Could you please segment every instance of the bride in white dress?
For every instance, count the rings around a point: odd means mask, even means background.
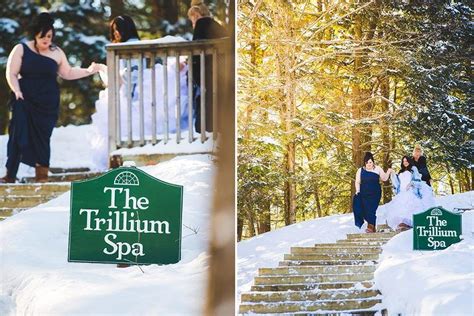
[[[391,202],[385,204],[385,211],[387,223],[393,230],[405,230],[413,227],[412,215],[424,211],[435,206],[435,201],[433,192],[431,187],[421,180],[421,176],[416,167],[412,163],[408,157],[404,156],[402,160],[400,172],[396,174],[392,171],[391,179],[396,195]]]
[[[180,67],[179,75],[180,83],[180,129],[185,132],[188,128],[188,101],[187,72],[188,66],[181,60],[178,66],[175,57],[168,57],[167,62],[168,92],[168,132],[171,134],[176,132],[177,120],[178,116],[176,102],[176,66]],[[92,116],[92,131],[89,140],[95,163],[98,169],[106,169],[108,165],[108,91],[105,89],[99,92],[99,97],[95,104],[96,111]],[[116,43],[126,42],[155,43],[166,43],[187,41],[180,37],[168,36],[154,40],[140,41],[133,20],[126,16],[119,16],[112,21],[111,28],[111,42]],[[138,85],[138,65],[140,61],[132,58],[131,67],[131,98],[132,140],[140,140],[140,113]],[[152,97],[151,68],[146,68],[147,63],[143,59],[143,89],[144,111],[144,129],[145,139],[150,139],[152,134],[152,114],[151,103]],[[164,123],[165,115],[163,95],[164,86],[163,73],[163,66],[160,62],[154,65],[155,71],[156,111],[156,132],[159,136],[165,133]],[[128,124],[127,79],[129,70],[121,59],[120,68],[121,83],[120,90],[120,133],[122,140],[128,140]],[[107,85],[107,66],[102,64],[95,64],[105,85]],[[129,30],[135,30],[130,34]]]

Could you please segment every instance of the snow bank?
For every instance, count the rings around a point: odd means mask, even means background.
[[[123,315],[192,315],[201,314],[201,308],[204,301],[207,267],[207,256],[208,234],[214,167],[210,155],[192,155],[180,157],[158,165],[140,168],[148,173],[165,181],[184,185],[182,261],[176,264],[163,266],[154,265],[142,266],[143,274],[138,267],[119,269],[114,265],[73,263],[67,263],[69,208],[69,192],[49,202],[6,219],[0,223],[0,253],[1,263],[0,286],[0,315],[57,315],[100,314]]]
[[[413,251],[413,234],[412,230],[398,234],[385,245],[380,260],[379,266],[375,273],[375,280],[377,288],[383,293],[383,302],[391,315],[445,315],[474,315],[473,299],[474,295],[474,210],[463,213],[462,220],[463,240],[459,243],[455,244],[444,250],[438,251]],[[448,196],[437,199],[437,203],[450,211],[455,207],[473,207],[474,191]]]
[[[472,298],[474,293],[473,282],[474,248],[472,241],[474,212],[466,212],[463,217],[463,229],[465,240],[443,251],[426,253],[412,252],[412,232],[408,231],[396,236],[385,246],[376,276],[376,283],[383,295],[383,303],[387,305],[390,314],[402,313],[402,315],[454,315],[473,314]],[[311,246],[316,243],[327,243],[346,238],[347,233],[357,233],[365,230],[365,224],[360,230],[354,226],[353,214],[343,214],[310,220],[281,228],[238,243],[237,250],[237,283],[237,301],[239,305],[242,292],[249,291],[259,267],[276,267],[283,258],[283,254],[289,253],[292,246]],[[436,198],[437,204],[449,210],[456,208],[472,208],[474,204],[474,191],[471,192]],[[377,225],[385,223],[384,208],[382,204],[377,211]]]

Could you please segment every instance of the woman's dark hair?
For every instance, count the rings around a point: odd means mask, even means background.
[[[121,37],[121,42],[126,42],[131,38],[135,38],[140,39],[134,22],[131,17],[125,15],[121,15],[114,18],[110,23],[110,39],[112,43],[118,43],[118,39],[115,39],[114,32],[114,24]]]
[[[29,32],[30,37],[33,38],[35,49],[37,45],[36,40],[36,35],[40,34],[41,38],[45,36],[48,31],[52,30],[52,38],[54,41],[55,32],[54,25],[53,27],[54,21],[54,20],[49,13],[45,12],[43,12],[34,18],[32,24],[30,25]],[[50,49],[52,49],[56,46],[52,45],[51,45]]]
[[[401,161],[401,165],[400,169],[399,174],[407,170],[411,172],[412,170],[413,162],[411,158],[405,155],[405,156],[402,157]],[[409,164],[406,168],[403,163],[404,159],[406,159],[408,162]]]
[[[372,160],[374,163],[375,165],[375,161],[372,153],[370,152],[366,152],[364,158],[364,167],[366,163],[370,160]]]

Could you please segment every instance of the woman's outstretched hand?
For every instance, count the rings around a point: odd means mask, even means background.
[[[107,69],[107,66],[103,64],[92,62],[90,66],[89,66],[87,70],[91,73],[94,74],[100,71],[104,71],[104,73]]]

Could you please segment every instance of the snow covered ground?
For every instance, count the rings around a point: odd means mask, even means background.
[[[376,273],[376,284],[383,294],[383,302],[388,308],[390,315],[398,313],[405,315],[473,315],[472,299],[474,292],[474,278],[473,211],[464,213],[463,218],[463,226],[464,240],[443,251],[431,252],[412,251],[412,230],[405,232],[397,236],[384,246],[380,264]],[[291,246],[311,246],[316,243],[334,242],[345,237],[347,233],[356,233],[365,230],[365,226],[360,230],[353,225],[353,214],[344,214],[306,221],[275,230],[238,243],[237,250],[237,283],[237,302],[240,303],[241,292],[249,291],[259,267],[276,267],[283,258],[283,253],[289,253]],[[458,207],[474,207],[474,191],[471,192],[436,198],[438,204],[449,210]],[[385,222],[383,205],[378,210],[377,223],[381,224]]]
[[[140,169],[160,179],[184,186],[182,259],[179,263],[165,266],[151,265],[142,267],[144,273],[137,267],[118,269],[115,265],[72,263],[67,263],[69,208],[69,192],[47,203],[18,214],[0,222],[0,315],[104,315],[199,315],[204,301],[207,269],[207,250],[214,165],[209,155],[191,155],[176,158],[156,166],[148,166]],[[56,156],[57,162],[68,162],[62,158]],[[75,146],[75,156],[81,150]],[[89,161],[84,159],[84,166],[88,166]]]
[[[462,223],[463,240],[444,250],[438,251],[413,251],[413,234],[411,230],[398,234],[384,246],[379,265],[375,273],[375,281],[378,288],[383,294],[383,302],[391,315],[437,315],[441,316],[448,315],[474,315],[474,210],[463,213]],[[446,208],[453,207],[474,207],[474,191],[440,198],[438,202]]]

